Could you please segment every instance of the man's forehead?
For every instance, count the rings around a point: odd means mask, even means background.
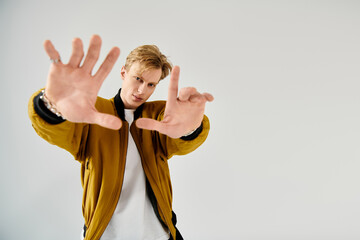
[[[145,64],[137,61],[137,62],[132,63],[130,67],[130,69],[132,69],[134,71],[140,71],[141,69],[145,69]]]
[[[144,74],[145,72],[145,75],[147,71],[156,70],[162,70],[159,68],[149,67],[144,64],[143,64],[139,62],[135,62],[131,65],[130,70],[131,71],[136,74],[140,76]]]

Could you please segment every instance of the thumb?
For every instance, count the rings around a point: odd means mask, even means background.
[[[135,122],[137,127],[140,128],[150,130],[155,130],[161,132],[163,132],[164,128],[164,124],[158,121],[152,119],[146,118],[140,118]]]
[[[96,112],[93,116],[93,120],[92,122],[101,126],[107,128],[111,129],[116,130],[120,129],[122,127],[122,123],[120,119],[119,118],[109,114],[107,114]]]

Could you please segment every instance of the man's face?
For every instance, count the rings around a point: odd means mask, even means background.
[[[121,71],[121,77],[123,81],[121,93],[120,95],[126,109],[135,109],[145,102],[151,96],[160,80],[161,74],[162,73],[161,69],[151,69],[144,71],[141,75],[141,66],[139,62],[134,62],[130,68],[128,72],[123,65]]]

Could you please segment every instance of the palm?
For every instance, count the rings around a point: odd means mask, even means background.
[[[87,114],[83,113],[88,112],[94,107],[99,88],[90,74],[82,76],[82,69],[74,69],[71,67],[65,65],[59,66],[58,64],[52,66],[50,71],[48,85],[47,83],[46,89],[47,95],[55,102],[58,109],[69,121],[80,122],[86,119]],[[69,75],[68,72],[72,72]]]
[[[197,92],[195,88],[185,88],[181,89],[178,96],[179,67],[175,66],[171,74],[168,95],[168,99],[166,103],[165,111],[163,120],[160,122],[155,120],[142,118],[143,119],[138,119],[136,123],[138,127],[150,130],[155,130],[174,138],[178,138],[190,132],[200,126],[203,119],[203,115],[205,110],[205,105],[207,101],[213,101],[213,96],[208,93],[201,94]]]
[[[99,90],[104,80],[112,68],[119,54],[119,48],[112,49],[96,74],[92,75],[92,70],[99,56],[101,44],[101,39],[97,36],[93,36],[90,42],[89,50],[82,66],[79,65],[84,56],[81,39],[75,39],[73,42],[73,50],[72,55],[68,64],[58,63],[52,64],[49,73],[46,88],[46,95],[67,120],[74,122],[94,123],[108,128],[117,129],[121,127],[121,121],[114,116],[106,114],[100,113],[96,110],[95,105]],[[44,43],[46,51],[52,60],[59,58],[59,55],[49,40]]]

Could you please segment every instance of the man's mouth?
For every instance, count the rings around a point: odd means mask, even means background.
[[[133,96],[135,100],[136,101],[140,101],[144,100],[140,97],[133,94]]]

